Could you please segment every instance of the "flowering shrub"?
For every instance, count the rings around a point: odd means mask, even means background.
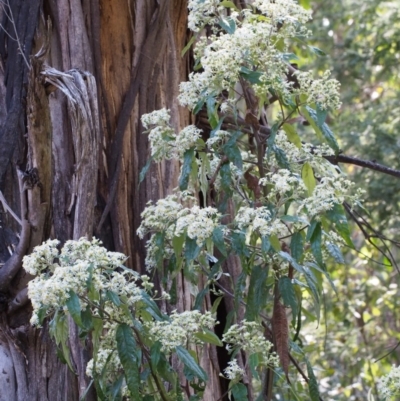
[[[343,264],[342,245],[353,247],[343,205],[350,207],[359,200],[361,193],[352,191],[352,183],[327,159],[339,153],[339,146],[325,119],[340,107],[339,83],[326,72],[319,78],[310,72],[297,70],[289,61],[297,58],[290,50],[293,40],[303,40],[310,34],[304,25],[312,16],[293,0],[251,0],[239,11],[231,1],[209,0],[188,0],[189,27],[194,33],[195,70],[180,87],[179,102],[195,114],[206,115],[207,124],[198,127],[191,125],[176,133],[170,122],[170,111],[163,109],[142,116],[142,124],[149,138],[152,160],[176,159],[182,164],[179,186],[174,194],[146,206],[138,232],[141,239],[148,235],[146,265],[149,275],[160,269],[165,276],[165,292],[158,299],[147,276],[140,276],[122,266],[125,256],[107,251],[95,240],[68,241],[59,254],[56,241],[48,241],[23,260],[26,270],[37,275],[28,287],[34,309],[31,323],[40,325],[45,316],[51,317],[52,332],[68,363],[66,345],[67,315],[71,316],[80,329],[82,337],[91,333],[94,351],[86,373],[94,379],[99,394],[121,394],[132,399],[160,400],[201,399],[208,377],[189,350],[201,350],[200,344],[225,345],[232,359],[220,374],[230,380],[229,391],[237,400],[247,400],[248,394],[259,394],[258,399],[272,389],[288,389],[294,393],[308,392],[304,399],[319,400],[318,384],[300,342],[302,313],[319,318],[323,277],[333,286],[326,266],[333,260]],[[178,274],[183,274],[193,290],[193,309],[168,315],[160,311],[156,301],[162,299],[167,302]],[[220,339],[214,332],[215,310],[224,297],[233,298],[234,310],[230,311],[224,335]],[[184,394],[177,378],[179,369],[172,362],[174,354],[179,360],[191,391]],[[304,122],[315,132],[316,143],[307,143],[300,138]],[[230,268],[233,258],[240,261],[241,275],[232,278]],[[307,365],[307,377],[293,360],[293,352]],[[209,303],[211,291],[218,298],[211,310]],[[221,277],[233,280],[231,288],[224,287]],[[289,331],[293,331],[293,340],[289,341]],[[305,380],[297,380],[300,373]],[[206,25],[210,34],[204,34]]]
[[[381,396],[383,400],[392,400],[395,396],[397,400],[397,398],[400,394],[400,366],[396,367],[394,365],[390,372],[386,375],[380,378],[378,385],[378,389]]]

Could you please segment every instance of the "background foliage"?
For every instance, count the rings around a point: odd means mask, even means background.
[[[313,59],[317,69],[332,68],[332,73],[341,83],[341,97],[343,104],[339,114],[329,121],[345,153],[381,163],[396,169],[400,168],[399,152],[400,148],[399,130],[400,126],[400,74],[399,70],[400,30],[399,7],[396,1],[343,1],[334,2],[315,1],[302,3],[313,8],[313,42],[327,55]],[[328,291],[325,295],[326,319],[317,330],[315,324],[308,325],[309,336],[314,339],[314,350],[319,350],[313,360],[322,369],[318,374],[332,378],[322,380],[320,389],[327,399],[338,400],[365,400],[371,388],[376,397],[376,380],[389,370],[392,364],[399,365],[400,357],[397,349],[378,362],[375,361],[386,354],[395,347],[400,339],[399,330],[399,281],[398,270],[395,265],[400,262],[397,246],[386,240],[388,259],[366,242],[360,230],[353,224],[355,232],[353,238],[360,253],[350,252],[346,257],[350,267],[331,267],[331,272],[338,290],[338,296]],[[400,182],[397,178],[354,166],[348,166],[347,170],[354,180],[367,191],[362,203],[369,213],[360,211],[373,227],[393,241],[398,241],[400,224],[399,212],[400,202]]]

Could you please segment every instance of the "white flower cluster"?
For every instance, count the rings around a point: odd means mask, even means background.
[[[245,372],[244,371],[238,364],[236,360],[236,359],[229,361],[228,363],[228,367],[224,369],[224,372],[227,379],[234,381],[239,381],[243,376]]]
[[[283,22],[294,23],[300,23],[304,24],[311,19],[311,10],[306,10],[302,7],[298,5],[296,1],[290,0],[254,0],[253,6],[257,7],[263,14],[275,21],[283,23]]]
[[[208,148],[212,148],[213,146],[221,144],[224,140],[225,138],[229,138],[231,135],[231,133],[227,131],[223,130],[219,130],[215,132],[214,136],[209,138],[206,143]]]
[[[251,354],[259,353],[261,356],[260,364],[267,366],[277,367],[279,363],[279,358],[275,352],[271,352],[273,344],[264,338],[263,329],[257,322],[251,322],[243,320],[240,325],[236,324],[232,325],[223,336],[223,340],[227,345],[226,347],[229,352],[235,349],[241,349]]]
[[[170,195],[165,198],[158,200],[155,205],[150,201],[142,213],[141,216],[142,221],[140,226],[137,231],[137,233],[142,240],[146,234],[150,232],[159,232],[166,231],[170,226],[174,224],[177,218],[178,214],[183,208],[182,204],[178,201],[178,197],[175,195]]]
[[[188,28],[194,32],[197,32],[203,28],[207,24],[214,24],[217,20],[217,16],[218,12],[223,12],[226,8],[219,6],[222,0],[189,0],[188,5],[189,12],[188,23]]]
[[[204,241],[211,236],[215,228],[219,225],[219,221],[221,216],[216,209],[211,207],[201,208],[196,205],[189,207],[183,207],[176,195],[171,195],[166,198],[158,200],[155,205],[150,202],[141,214],[142,222],[137,231],[140,238],[144,238],[146,234],[150,233],[154,234],[164,232],[166,241],[172,241],[173,237],[178,237],[185,233],[190,238],[195,240],[199,246],[203,245]],[[147,247],[146,266],[149,271],[157,265],[156,260],[156,253],[160,250],[157,244],[155,234],[148,241],[146,247]],[[165,259],[172,255],[173,250],[166,242],[162,250]]]
[[[397,367],[393,366],[390,372],[386,375],[380,378],[378,382],[378,389],[379,393],[383,400],[388,400],[395,396],[400,396],[400,366]]]
[[[335,204],[342,204],[346,198],[352,198],[348,195],[351,187],[355,184],[341,176],[337,175],[336,177],[323,177],[316,186],[311,196],[299,203],[298,214],[303,208],[307,210],[307,214],[311,217],[321,214],[333,208]]]
[[[193,125],[190,125],[186,127],[177,134],[176,134],[174,129],[170,126],[170,112],[164,108],[142,116],[141,120],[144,127],[149,130],[149,139],[151,150],[151,155],[156,162],[165,159],[181,158],[185,152],[187,150],[195,146],[197,141],[201,136],[201,130]]]
[[[161,342],[163,352],[169,354],[174,351],[177,346],[182,346],[186,347],[188,343],[192,341],[197,342],[194,334],[201,332],[205,329],[211,330],[217,323],[210,311],[203,314],[196,310],[179,313],[175,310],[170,316],[170,321],[157,321],[149,323],[150,334],[157,340]]]
[[[202,72],[193,73],[189,74],[189,81],[181,83],[179,99],[181,105],[193,109],[200,99],[210,94],[232,89],[238,81],[242,66],[252,69],[254,65],[264,75],[259,79],[273,87],[274,82],[282,81],[282,77],[287,70],[287,66],[282,58],[281,54],[271,42],[272,25],[266,22],[262,23],[252,21],[248,22],[244,21],[232,34],[222,34],[210,37],[210,44],[205,47],[200,57],[200,61],[203,68]]]
[[[82,237],[79,241],[67,241],[61,252],[56,249],[56,241],[50,240],[35,249],[33,253],[24,258],[23,265],[28,272],[39,274],[28,285],[28,294],[33,306],[33,311],[31,323],[35,325],[39,325],[39,310],[44,309],[49,313],[64,306],[72,291],[80,296],[88,294],[88,283],[89,277],[94,290],[100,293],[113,292],[129,306],[133,306],[142,299],[141,289],[137,284],[138,277],[133,271],[123,270],[121,273],[115,270],[125,262],[126,256],[120,253],[108,251],[100,245],[99,240],[90,241]],[[81,308],[85,308],[86,304],[81,300]],[[46,260],[43,256],[44,252],[47,256]]]
[[[307,101],[310,103],[317,103],[322,110],[332,110],[339,109],[341,105],[339,92],[340,88],[340,83],[335,79],[329,79],[330,75],[330,71],[325,71],[321,79],[313,79],[311,72],[303,72],[299,71],[295,73],[300,86],[299,93],[305,93],[308,97]]]
[[[249,8],[243,10],[239,13],[235,11],[231,12],[228,19],[223,17],[224,7],[219,6],[220,0],[189,0],[189,28],[196,32],[206,24],[214,24],[218,22],[231,26],[230,32],[226,33],[221,30],[208,38],[200,38],[195,49],[195,57],[199,60],[203,71],[189,74],[189,81],[181,83],[179,100],[182,105],[192,110],[201,99],[213,93],[217,94],[224,90],[228,91],[234,88],[244,67],[252,71],[258,70],[260,83],[254,85],[255,93],[264,95],[267,90],[271,89],[280,92],[283,98],[290,96],[291,85],[283,78],[288,68],[281,51],[277,49],[275,45],[277,40],[282,39],[286,52],[287,40],[300,33],[304,35],[309,34],[303,24],[311,18],[311,13],[300,6],[293,0],[257,0],[252,3],[266,17],[260,18]]]
[[[176,224],[175,236],[180,236],[186,230],[189,238],[196,239],[197,244],[201,246],[207,238],[211,237],[214,230],[219,224],[220,214],[216,209],[211,207],[201,208],[194,206],[190,209],[185,209],[179,212]]]
[[[284,236],[288,235],[288,229],[281,221],[276,219],[272,219],[271,214],[267,207],[252,208],[243,206],[239,209],[235,219],[235,221],[239,229],[249,232],[257,231],[261,236],[268,236],[274,234],[278,236]]]
[[[289,192],[291,192],[291,196],[301,196],[305,192],[306,188],[300,176],[286,169],[280,169],[273,173],[268,173],[267,177],[260,179],[260,185],[274,184],[269,196],[271,198],[278,194],[282,196],[286,195]]]
[[[54,260],[59,254],[57,247],[59,244],[59,240],[48,240],[48,241],[34,248],[33,253],[27,256],[24,256],[23,261],[24,268],[29,274],[33,275],[37,275],[42,271],[47,269],[53,271],[55,267],[54,264]]]

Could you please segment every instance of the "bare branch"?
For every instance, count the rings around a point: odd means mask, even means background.
[[[344,154],[340,154],[336,156],[325,156],[325,159],[335,164],[340,163],[344,163],[348,164],[357,165],[363,167],[386,174],[399,178],[400,178],[400,170],[397,170],[372,161],[363,160],[355,157],[343,155]]]

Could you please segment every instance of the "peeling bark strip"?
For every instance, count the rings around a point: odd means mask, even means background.
[[[275,347],[280,359],[280,363],[284,372],[288,380],[289,361],[290,361],[289,355],[288,340],[288,322],[285,308],[283,304],[276,297],[274,304],[272,323],[274,342]]]
[[[64,73],[47,66],[42,73],[46,82],[61,90],[66,96],[68,100],[68,110],[71,122],[75,161],[70,205],[66,213],[71,214],[74,208],[74,227],[73,238],[78,239],[83,236],[91,237],[93,230],[93,219],[96,194],[99,140],[99,121],[97,91],[95,79],[90,73],[74,69]]]

